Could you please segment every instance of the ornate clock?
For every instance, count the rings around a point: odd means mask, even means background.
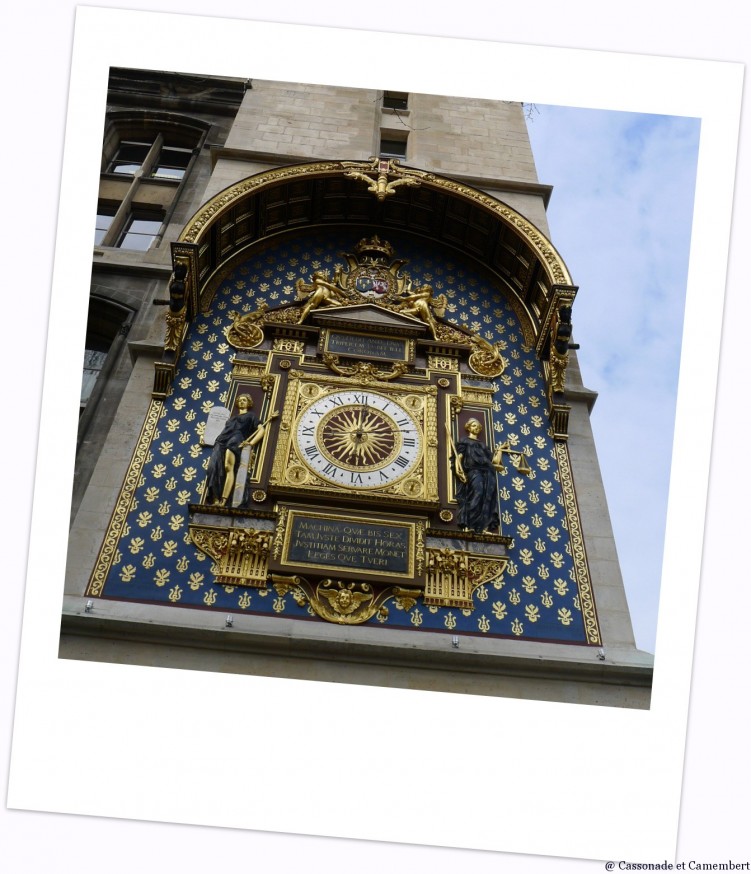
[[[383,622],[390,607],[407,610],[421,598],[426,605],[474,609],[473,591],[505,569],[507,536],[486,530],[458,528],[457,444],[472,419],[492,438],[492,382],[506,366],[498,350],[482,339],[441,320],[441,307],[428,285],[414,290],[389,244],[374,237],[359,244],[357,256],[348,256],[349,271],[337,268],[332,278],[318,270],[309,284],[299,280],[297,302],[234,317],[226,339],[242,353],[234,360],[229,395],[255,394],[259,416],[267,428],[259,445],[244,448],[234,502],[199,506],[191,529],[194,542],[215,560],[219,584],[264,588],[271,582],[280,596],[289,591],[327,621],[358,624],[376,616]]]
[[[364,385],[352,386],[351,379],[333,376],[324,382],[301,371],[290,373],[279,443],[269,485],[275,490],[336,492],[369,501],[395,498],[410,502],[434,502],[438,501],[437,462],[435,447],[436,419],[436,390],[434,386],[395,386],[375,379]]]
[[[412,395],[404,399],[365,389],[357,390],[336,390],[323,394],[305,407],[297,418],[294,439],[298,455],[313,474],[332,484],[360,490],[376,489],[398,482],[414,473],[425,449],[421,425],[412,412],[422,408],[422,400]]]

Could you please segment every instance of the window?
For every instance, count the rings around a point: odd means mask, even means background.
[[[185,174],[192,155],[192,150],[188,149],[173,147],[163,147],[160,152],[159,158],[150,175],[155,178],[160,178],[181,180]]]
[[[132,317],[132,311],[117,303],[93,295],[89,302],[89,309],[82,378],[80,408],[81,412],[88,405],[97,382],[102,376],[102,372],[115,339],[127,332],[127,325]]]
[[[106,360],[109,343],[105,349],[95,349],[85,348],[80,407],[82,411],[85,407],[89,400],[95,384],[100,374]]]
[[[123,233],[117,245],[121,248],[142,251],[147,251],[156,238],[163,223],[163,217],[153,214],[136,214],[130,216]]]
[[[100,208],[97,214],[96,220],[95,237],[95,245],[101,245],[104,238],[111,225],[115,215],[114,211],[110,211]]]
[[[175,145],[157,144],[153,141],[148,142],[124,140],[119,145],[116,152],[107,169],[111,173],[132,176],[145,166],[150,167],[146,175],[153,178],[181,180],[185,174],[193,154],[193,150]]]
[[[383,102],[383,109],[389,109],[400,110],[404,111],[408,109],[408,93],[393,91],[384,91]]]
[[[183,191],[183,187],[200,153],[211,125],[206,122],[169,113],[156,112],[143,114],[124,110],[111,113],[105,128],[94,245],[104,248],[118,248],[135,252],[145,252],[159,244]]]
[[[129,141],[121,141],[116,153],[108,168],[109,172],[127,175],[133,175],[141,168],[147,157],[153,143]]]
[[[401,136],[396,131],[389,131],[381,137],[379,154],[384,157],[405,158],[407,153],[407,135]]]

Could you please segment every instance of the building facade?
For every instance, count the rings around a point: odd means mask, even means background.
[[[514,103],[287,83],[112,70],[105,128],[61,648],[61,657],[642,708],[649,706],[652,660],[635,645],[588,416],[596,396],[582,385],[570,332],[577,288],[549,237],[545,211],[551,188],[538,182],[522,106]]]

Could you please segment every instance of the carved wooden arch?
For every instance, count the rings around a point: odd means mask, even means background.
[[[563,259],[543,232],[511,207],[484,192],[457,181],[391,161],[379,180],[378,159],[367,162],[327,161],[281,167],[251,176],[216,194],[194,214],[173,246],[173,263],[186,265],[188,276],[188,319],[201,309],[203,290],[218,271],[251,245],[288,230],[344,224],[368,229],[376,226],[381,234],[404,232],[416,233],[465,252],[500,277],[526,330],[527,339],[542,353],[552,319],[562,294],[573,300],[576,291]],[[376,182],[382,182],[380,193],[376,189]]]

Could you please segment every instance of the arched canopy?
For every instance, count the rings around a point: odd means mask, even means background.
[[[528,220],[501,201],[481,191],[445,177],[375,159],[370,162],[319,162],[288,166],[257,174],[233,185],[213,197],[191,218],[173,249],[174,261],[182,260],[188,267],[189,306],[193,314],[199,309],[203,290],[213,275],[248,246],[288,231],[344,225],[384,234],[402,232],[425,237],[471,257],[498,277],[529,328],[530,339],[539,344],[547,333],[553,310],[562,294],[572,299],[576,290],[564,262],[548,238]]]

